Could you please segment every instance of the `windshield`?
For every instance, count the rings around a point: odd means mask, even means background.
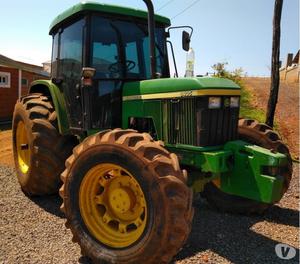
[[[96,70],[96,78],[103,79],[151,79],[150,68],[149,40],[147,34],[147,24],[130,21],[131,22],[116,19],[100,17],[96,15],[92,17],[91,42],[91,64]],[[160,74],[163,77],[169,77],[169,72],[167,58],[167,53],[165,43],[165,32],[163,27],[159,28],[156,28],[155,36],[156,40],[156,59],[157,67],[156,72]]]

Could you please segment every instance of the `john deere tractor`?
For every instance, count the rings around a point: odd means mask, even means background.
[[[148,11],[96,3],[80,3],[57,16],[49,28],[53,39],[51,80],[38,80],[33,82],[27,95],[18,100],[15,107],[13,122],[13,143],[15,164],[20,185],[25,195],[42,195],[59,192],[63,200],[62,209],[67,219],[66,226],[73,232],[73,240],[80,245],[82,252],[96,263],[168,263],[184,244],[190,232],[193,215],[192,201],[193,193],[201,193],[213,207],[223,211],[238,213],[260,213],[279,201],[288,188],[292,173],[291,159],[287,148],[276,133],[268,126],[249,119],[239,119],[239,112],[241,91],[238,85],[227,79],[207,77],[170,78],[167,47],[170,23],[169,18],[154,15],[152,1],[144,0]],[[183,48],[188,51],[190,34],[183,30]]]

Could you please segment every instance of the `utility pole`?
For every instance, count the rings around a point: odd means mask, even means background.
[[[283,0],[275,0],[274,12],[273,21],[273,31],[272,54],[271,78],[270,96],[269,97],[267,109],[266,124],[273,128],[274,118],[278,96],[280,79],[279,74],[279,69],[280,65],[279,61],[280,49],[280,35],[281,31],[280,27],[281,17],[282,12]]]

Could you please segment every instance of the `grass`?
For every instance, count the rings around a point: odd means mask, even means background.
[[[242,83],[239,83],[242,89],[241,92],[241,100],[240,117],[252,119],[254,119],[262,123],[266,122],[265,121],[266,114],[265,111],[262,110],[252,106],[251,103],[251,102],[255,101],[255,96],[248,91],[247,91]]]
[[[266,121],[266,111],[259,109],[255,107],[251,104],[252,102],[256,101],[255,95],[254,95],[247,90],[244,86],[244,84],[240,80],[239,84],[241,88],[241,102],[240,113],[240,117],[252,119],[256,120],[261,123],[265,123]],[[279,133],[279,127],[278,123],[275,118],[273,129]]]

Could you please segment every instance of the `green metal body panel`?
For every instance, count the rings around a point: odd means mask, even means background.
[[[78,13],[87,11],[91,11],[107,13],[111,13],[115,15],[117,14],[127,16],[133,17],[140,18],[147,20],[147,12],[138,9],[134,9],[132,8],[113,5],[97,3],[95,2],[81,2],[83,3],[79,3],[68,9],[56,17],[53,21],[50,26],[50,33],[48,34],[51,34],[53,29],[59,24],[70,17]],[[170,25],[170,20],[167,18],[159,15],[155,15],[155,21],[166,25],[166,27]]]
[[[59,132],[63,135],[68,134],[69,132],[69,125],[67,116],[66,107],[64,96],[61,90],[53,83],[49,80],[37,80],[33,82],[32,83],[30,89],[29,88],[29,93],[36,89],[39,85],[47,89],[51,95],[52,101],[54,105],[57,116]]]
[[[132,101],[125,101],[123,102],[122,121],[122,128],[126,129],[127,127],[128,129],[128,121],[130,117],[152,118],[154,125],[155,128],[157,133],[158,139],[162,139],[163,130],[162,123],[162,119],[163,117],[161,109],[162,109],[162,104],[161,100],[151,100],[147,101],[136,100]]]
[[[166,78],[125,83],[123,87],[123,98],[130,96],[136,96],[154,94],[161,94],[161,95],[169,93],[202,90],[209,90],[214,91],[219,89],[234,90],[240,90],[240,87],[231,80],[223,78],[202,77],[198,78]],[[164,103],[160,100],[142,100],[138,98],[135,100],[124,100],[122,108],[122,128],[128,128],[128,119],[131,117],[145,117],[152,118],[155,126],[158,137],[161,140],[166,140],[166,135],[164,135],[165,130],[162,128],[166,127],[163,112]]]
[[[217,150],[214,150],[205,148],[180,145],[166,145],[169,150],[177,154],[180,159],[181,164],[191,166],[199,170],[198,174],[194,171],[192,174],[193,179],[190,183],[196,192],[202,191],[204,184],[213,179],[220,178],[221,184],[220,189],[227,193],[267,203],[273,203],[279,201],[282,196],[283,182],[283,176],[279,175],[275,176],[267,175],[263,175],[263,167],[281,167],[287,164],[287,159],[285,155],[278,153],[273,153],[268,150],[255,145],[242,141],[230,141]],[[207,177],[209,171],[211,173],[210,177]]]
[[[206,147],[201,147],[193,146],[178,144],[174,145],[170,144],[166,144],[167,149],[168,149],[172,152],[176,153],[180,160],[181,164],[193,167],[202,171],[203,172],[210,172],[216,174],[228,171],[226,164],[226,159],[233,153],[230,151],[222,150],[222,146]]]
[[[240,90],[240,88],[237,84],[232,81],[228,79],[223,78],[205,77],[197,77],[193,78],[165,78],[149,80],[146,80],[138,82],[129,82],[124,85],[124,89],[123,96],[139,95],[157,93],[164,93],[185,91],[207,89],[227,89]]]
[[[230,172],[221,175],[221,188],[224,192],[238,195],[267,203],[271,203],[279,201],[283,194],[282,192],[284,179],[282,175],[272,176],[263,174],[263,167],[281,167],[287,164],[287,159],[285,155],[278,153],[273,153],[269,150],[258,146],[250,145],[246,142],[239,141],[235,142],[228,142],[224,147],[225,150],[231,150],[234,155],[234,161],[235,165],[232,167]]]

